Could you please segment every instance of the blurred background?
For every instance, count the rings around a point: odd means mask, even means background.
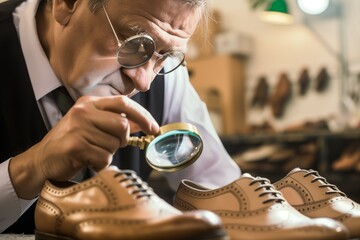
[[[314,169],[359,202],[360,196],[360,130],[360,1],[354,0],[212,0],[212,19],[209,24],[209,34],[204,37],[201,27],[191,40],[187,54],[188,69],[191,81],[202,99],[207,105],[213,122],[226,148],[243,171],[266,177],[275,182],[295,167]]]
[[[212,0],[212,19],[209,23],[207,38],[204,38],[203,29],[199,29],[190,42],[187,57],[190,80],[209,109],[211,118],[226,148],[243,171],[267,177],[274,182],[296,167],[315,169],[356,200],[360,200],[360,188],[357,184],[360,180],[360,30],[360,1],[354,0]]]

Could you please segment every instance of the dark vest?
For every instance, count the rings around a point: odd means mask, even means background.
[[[36,101],[33,91],[18,37],[13,22],[12,12],[23,0],[10,0],[0,4],[0,88],[0,159],[0,163],[26,150],[38,142],[46,135],[47,131]],[[148,92],[136,94],[133,99],[149,110],[159,124],[161,124],[163,114],[164,96],[164,80],[163,76],[157,76],[153,82],[151,88]],[[144,151],[131,147],[119,149],[114,156],[112,163],[122,169],[131,169],[137,172],[140,177],[146,180],[151,172],[151,168],[147,165],[145,160]],[[34,204],[15,224],[5,231],[13,233],[27,233],[32,234],[34,231]]]

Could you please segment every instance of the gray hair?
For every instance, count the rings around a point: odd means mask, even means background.
[[[191,6],[198,7],[204,8],[203,9],[206,13],[208,9],[208,0],[180,0],[187,4]],[[101,8],[102,4],[106,3],[109,0],[89,0],[88,6],[89,4],[89,8],[92,12],[96,12],[99,9]],[[50,4],[54,1],[52,0],[48,0],[46,1]]]
[[[203,41],[206,42],[208,41],[208,30],[209,20],[214,21],[214,20],[211,15],[210,11],[210,7],[209,0],[178,0],[176,1],[181,1],[185,4],[190,6],[194,8],[200,8],[201,10],[201,19],[198,26],[196,31],[198,32],[199,36],[201,36]],[[94,13],[96,13],[102,6],[104,3],[105,5],[108,0],[89,0],[89,9]]]
[[[210,11],[209,0],[177,0],[179,1],[183,1],[185,5],[186,4],[195,8],[201,8],[201,12],[202,16],[201,17],[201,21],[198,27],[199,27],[201,32],[202,32],[205,36],[208,28],[208,21],[210,17]],[[96,13],[102,6],[104,3],[105,5],[108,0],[88,0],[88,5],[91,12]],[[53,0],[47,0],[48,4],[51,4]]]
[[[208,0],[180,0],[183,1],[185,4],[196,7],[202,7],[204,14],[205,12],[207,17],[209,7]],[[109,0],[89,0],[88,6],[89,4],[89,8],[92,12],[96,12],[100,7],[101,9],[102,4],[106,3]],[[48,0],[46,1],[50,4],[54,1],[52,0]]]

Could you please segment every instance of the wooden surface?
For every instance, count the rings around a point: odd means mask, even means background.
[[[206,104],[210,112],[217,112],[221,118],[220,129],[217,130],[220,135],[232,135],[245,132],[246,128],[245,117],[245,63],[244,59],[235,56],[227,55],[215,55],[208,58],[199,59],[187,62],[187,66],[190,74],[190,80],[200,97]]]

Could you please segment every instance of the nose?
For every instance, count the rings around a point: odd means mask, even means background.
[[[130,78],[134,85],[135,89],[141,92],[143,92],[149,90],[151,83],[155,77],[156,74],[154,73],[153,68],[153,64],[152,64],[148,62],[144,65],[136,68],[131,69],[127,68],[122,68],[121,70],[126,76]]]

